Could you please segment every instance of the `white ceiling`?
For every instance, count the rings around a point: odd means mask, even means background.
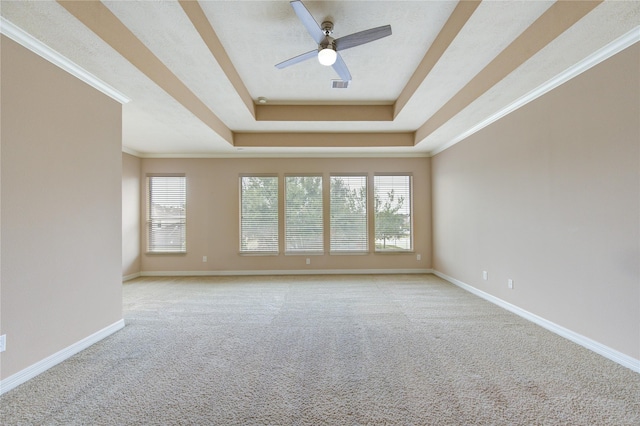
[[[185,103],[171,94],[56,1],[1,1],[0,6],[5,29],[11,23],[131,99],[123,107],[123,147],[141,156],[357,155],[427,155],[449,146],[514,106],[512,104],[626,34],[626,40],[637,41],[640,21],[640,1],[604,1],[509,72],[474,95],[469,102],[448,115],[444,113],[450,100],[467,92],[469,83],[476,85],[482,70],[554,5],[554,1],[482,1],[414,91],[409,90],[408,101],[392,121],[257,121],[225,69],[220,64],[181,5],[175,1],[103,1],[105,6],[232,132],[265,135],[275,132],[294,133],[325,133],[328,140],[335,133],[381,133],[416,132],[415,146],[234,147],[224,136],[196,116]],[[287,1],[202,1],[198,2],[252,100],[265,97],[270,105],[394,105],[459,3],[450,1],[304,1],[316,21],[332,20],[335,38],[390,23],[392,36],[342,52],[353,78],[349,89],[331,89],[331,80],[339,78],[332,68],[320,66],[314,59],[278,71],[273,65],[317,47]],[[444,119],[427,132],[422,126],[444,114]]]

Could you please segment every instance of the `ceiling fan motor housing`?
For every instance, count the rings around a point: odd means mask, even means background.
[[[321,26],[321,28],[325,35],[324,39],[320,43],[318,47],[318,51],[328,48],[336,51],[336,47],[335,40],[331,35],[333,32],[333,23],[329,21],[324,21]]]
[[[321,28],[325,35],[328,36],[332,34],[333,32],[333,23],[329,21],[324,21],[321,26]]]
[[[319,51],[327,48],[331,49],[335,51],[336,49],[335,39],[329,36],[325,36],[325,37],[321,42],[318,47]]]
[[[331,66],[336,62],[337,56],[337,52],[335,40],[331,35],[333,31],[333,23],[329,21],[322,22],[321,28],[325,35],[321,41],[318,46],[318,59],[321,64],[327,66]]]

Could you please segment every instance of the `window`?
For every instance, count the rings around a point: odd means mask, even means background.
[[[368,250],[367,203],[367,176],[330,176],[330,248],[332,252],[364,252]]]
[[[376,251],[405,251],[412,250],[412,238],[411,175],[374,175],[374,187],[375,201],[374,205],[375,221],[375,240]]]
[[[285,176],[285,252],[323,252],[323,219],[322,176]]]
[[[186,253],[186,176],[164,176],[148,176],[148,210],[147,219],[148,251],[152,253]]]
[[[278,176],[272,176],[259,177],[255,176],[244,176],[240,178],[241,192],[241,198],[240,251],[244,253],[268,253],[277,254],[279,250],[278,229]]]

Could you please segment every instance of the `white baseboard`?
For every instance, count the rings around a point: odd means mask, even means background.
[[[123,328],[125,325],[124,319],[122,319],[106,327],[54,354],[0,381],[0,395],[5,393],[49,369],[110,335]]]
[[[159,277],[166,276],[256,276],[263,275],[267,276],[280,275],[356,275],[379,274],[429,274],[433,272],[432,269],[337,269],[327,270],[323,269],[311,270],[227,270],[205,271],[144,271],[140,272],[139,276]]]
[[[139,272],[137,273],[126,275],[122,277],[122,281],[124,282],[137,278],[141,276],[141,273]]]
[[[556,334],[582,346],[640,374],[640,360],[634,358],[584,336],[525,310],[494,296],[438,271],[434,270],[433,274],[455,285],[480,297],[505,309],[546,329]]]

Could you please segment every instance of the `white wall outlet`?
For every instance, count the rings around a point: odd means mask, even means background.
[[[4,352],[6,349],[6,334],[4,334],[0,336],[0,352]]]
[[[310,262],[310,258],[306,258],[306,265],[310,265],[311,261]]]
[[[417,261],[420,261],[421,259],[421,254],[417,254],[416,257]]]
[[[207,262],[208,260],[207,256],[203,256],[202,258],[202,262]]]
[[[487,281],[488,279],[488,271],[484,271],[483,270],[482,275],[483,280]]]
[[[508,287],[509,289],[513,289],[514,287],[513,279],[508,279]]]

